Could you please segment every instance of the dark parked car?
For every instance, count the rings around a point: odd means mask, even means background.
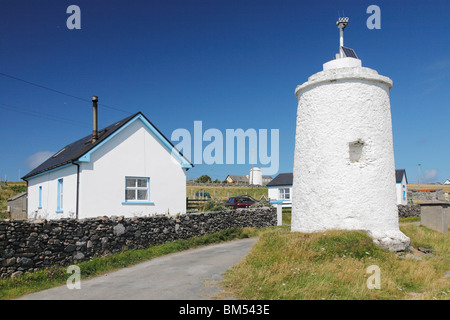
[[[248,196],[236,196],[238,197],[233,197],[229,198],[225,205],[234,209],[241,208],[247,208],[254,204],[256,201],[256,200]]]

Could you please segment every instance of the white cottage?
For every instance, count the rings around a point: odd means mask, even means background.
[[[281,173],[267,184],[268,192],[268,196],[271,201],[282,201],[282,207],[292,207],[292,193],[293,177],[293,173]]]
[[[407,182],[406,171],[403,169],[398,169],[395,171],[396,179],[396,186],[397,204],[400,205],[407,205]]]
[[[66,146],[21,179],[27,181],[28,195],[28,219],[87,218],[101,216],[122,216],[129,217],[169,213],[175,214],[186,212],[186,171],[193,166],[153,124],[140,112],[115,123],[100,131],[96,131],[96,109],[94,115],[94,130],[93,134]]]

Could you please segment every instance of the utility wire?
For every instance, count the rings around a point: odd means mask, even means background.
[[[91,101],[87,99],[79,97],[57,90],[48,87],[32,82],[7,74],[0,72],[0,75],[8,78],[12,79],[31,85],[50,91],[56,93],[70,97],[76,99],[86,102],[91,103]],[[131,112],[115,107],[114,107],[99,103],[98,105],[111,109],[129,114],[131,114]]]
[[[30,115],[46,119],[60,122],[64,122],[72,125],[80,127],[89,128],[85,123],[76,121],[71,119],[60,117],[53,115],[42,113],[35,111],[27,110],[27,109],[2,103],[0,103],[0,109],[2,109],[16,112]]]

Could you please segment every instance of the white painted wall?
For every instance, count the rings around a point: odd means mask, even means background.
[[[324,70],[310,77],[307,82],[296,88],[298,104],[293,179],[292,231],[309,232],[322,231],[330,229],[365,230],[377,241],[391,244],[395,249],[407,245],[410,240],[398,229],[398,217],[396,200],[395,171],[389,93],[392,83],[390,79],[380,75],[374,70],[362,67],[344,67]],[[357,156],[360,151],[360,158],[356,161]],[[362,141],[362,146],[357,144]]]
[[[407,189],[407,185],[405,175],[403,175],[402,181],[398,183],[396,183],[396,188],[397,204],[402,205],[407,205],[407,194],[408,190]]]
[[[167,213],[174,214],[186,212],[186,178],[185,171],[178,161],[140,120],[136,120],[98,149],[92,153],[90,162],[80,163],[79,219],[100,216],[120,216],[131,217]],[[58,219],[62,218],[75,217],[76,207],[76,189],[77,169],[76,165],[71,166],[29,179],[28,184],[28,213],[30,218]],[[125,179],[127,177],[150,177],[150,200],[154,204],[125,204]],[[64,213],[56,213],[57,179],[64,178]],[[43,186],[42,201],[42,209],[37,209],[38,203],[39,186]]]
[[[249,184],[258,185],[262,185],[263,183],[262,172],[261,168],[255,167],[250,170],[249,180]]]
[[[178,161],[153,135],[140,120],[137,120],[105,144],[91,155],[91,162],[81,164],[80,193],[80,218],[92,217],[97,215],[120,216],[130,217],[166,213],[174,214],[186,212],[186,176]],[[143,204],[122,204],[125,200],[125,180],[126,176],[145,177],[150,177],[150,201],[155,203],[151,205]]]
[[[28,182],[28,196],[27,211],[29,219],[46,219],[75,218],[76,208],[76,166],[71,165],[67,167],[31,178]],[[57,191],[58,179],[63,178],[63,194],[62,213],[57,213]],[[42,208],[39,208],[39,187],[42,187],[42,200],[41,202]]]

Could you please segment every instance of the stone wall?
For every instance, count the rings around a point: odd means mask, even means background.
[[[421,212],[420,205],[398,205],[398,214],[399,218],[415,217],[419,217],[421,216]]]
[[[65,266],[87,260],[94,256],[100,256],[118,252],[124,249],[146,248],[150,246],[180,239],[184,239],[235,227],[260,227],[273,226],[277,224],[276,208],[254,208],[210,212],[173,216],[160,216],[127,218],[119,217],[87,219],[80,220],[66,219],[46,221],[4,220],[0,221],[0,278],[20,275],[26,272],[32,272],[56,265]]]
[[[444,198],[444,194],[443,189],[437,189],[435,190],[411,190],[407,193],[410,193],[413,200],[437,200],[441,201],[445,200]]]

